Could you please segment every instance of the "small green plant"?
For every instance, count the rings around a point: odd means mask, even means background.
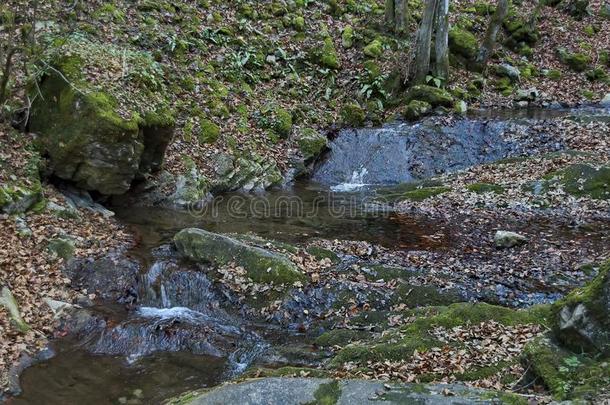
[[[427,75],[426,78],[426,82],[428,85],[440,88],[444,87],[445,80],[446,79],[442,77],[438,77],[431,75]]]
[[[388,77],[387,75],[383,74],[373,78],[363,77],[359,77],[359,81],[361,86],[359,92],[360,96],[364,97],[364,99],[368,100],[372,98],[378,98],[387,99],[388,95],[384,87],[384,84]]]

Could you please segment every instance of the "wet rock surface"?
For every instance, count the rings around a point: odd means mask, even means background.
[[[395,384],[384,384],[380,382],[361,380],[337,380],[313,378],[265,378],[226,385],[202,394],[192,394],[183,398],[181,403],[190,404],[216,404],[239,403],[246,405],[263,404],[276,405],[285,404],[375,404],[377,403],[392,404],[414,403],[419,404],[461,404],[465,403],[494,404],[509,403],[511,395],[497,393],[492,391],[479,390],[455,384],[439,385]]]
[[[121,255],[112,255],[93,260],[76,260],[68,264],[65,268],[64,272],[72,281],[75,286],[86,289],[89,293],[93,293],[98,295],[100,299],[108,301],[127,303],[134,301],[137,294],[137,275],[140,270],[140,265],[138,261]]]
[[[525,135],[528,127],[528,123],[490,120],[460,119],[449,122],[440,122],[436,119],[430,118],[415,124],[392,124],[379,129],[350,129],[343,132],[328,145],[330,151],[314,172],[313,180],[325,184],[339,184],[349,181],[353,173],[366,170],[363,180],[365,184],[394,184],[427,178],[444,173],[450,173],[467,167],[508,157],[526,154],[536,145],[542,151],[555,151],[563,146],[550,139],[545,139],[543,135],[537,139]]]

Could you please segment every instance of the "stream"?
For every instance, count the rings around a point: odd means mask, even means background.
[[[194,227],[217,233],[241,235],[303,246],[315,240],[335,240],[364,241],[391,251],[411,250],[438,253],[461,247],[461,227],[428,217],[398,213],[380,197],[384,191],[397,184],[426,178],[507,157],[546,153],[564,149],[564,145],[539,137],[524,136],[530,121],[575,115],[574,111],[542,113],[536,111],[509,121],[500,116],[481,116],[461,121],[449,128],[422,124],[391,124],[380,129],[345,130],[330,142],[330,151],[317,163],[311,180],[300,181],[288,188],[271,191],[263,195],[224,194],[203,208],[186,210],[149,207],[109,207],[136,236],[138,243],[128,254],[103,265],[84,263],[79,269],[83,285],[108,291],[85,318],[76,320],[78,333],[54,341],[51,346],[54,356],[25,370],[20,377],[21,395],[9,400],[9,404],[141,404],[156,403],[190,390],[213,386],[236,377],[254,364],[268,367],[314,365],[324,360],[326,354],[311,345],[312,337],[319,335],[324,326],[313,323],[304,330],[297,321],[284,324],[245,316],[229,295],[197,267],[179,258],[171,243],[174,235],[183,228]],[[608,241],[609,229],[604,225],[585,232],[541,219],[519,227],[567,242],[585,237],[590,241],[590,249],[601,249]],[[322,291],[311,291],[301,297],[307,308],[326,310],[334,298]],[[429,302],[440,303],[484,299],[465,287]],[[556,291],[524,303],[550,302],[560,296]],[[581,118],[589,119],[600,111],[582,110]],[[342,258],[346,269],[357,260],[346,256]],[[115,295],[112,286],[124,292],[123,282],[131,293]],[[92,280],[92,273],[107,279]],[[507,131],[518,136],[502,137]],[[116,278],[117,271],[126,276]]]

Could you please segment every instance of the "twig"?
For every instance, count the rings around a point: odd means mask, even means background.
[[[78,88],[71,82],[58,70],[50,65],[46,62],[44,62],[45,67],[53,71],[59,75],[70,87],[79,93],[83,95],[87,95],[87,93],[83,91]]]

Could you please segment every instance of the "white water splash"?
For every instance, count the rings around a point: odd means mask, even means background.
[[[337,192],[347,192],[356,190],[361,188],[367,185],[364,181],[364,177],[368,174],[368,170],[364,167],[359,170],[353,171],[351,178],[348,182],[342,183],[338,185],[331,187],[331,190]]]
[[[144,318],[156,318],[160,320],[174,319],[178,319],[195,323],[199,319],[206,316],[201,313],[185,307],[158,308],[154,307],[141,307],[136,310],[138,315]]]

